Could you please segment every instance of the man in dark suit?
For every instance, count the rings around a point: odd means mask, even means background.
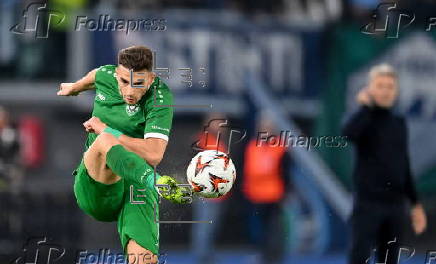
[[[398,95],[398,78],[393,68],[385,63],[374,67],[370,70],[368,87],[364,88],[357,96],[357,101],[360,107],[346,123],[343,129],[343,134],[355,145],[357,157],[353,175],[354,185],[354,206],[351,220],[352,230],[352,245],[349,264],[364,264],[370,257],[372,248],[376,248],[378,263],[397,263],[398,254],[397,250],[403,238],[404,228],[410,214],[413,228],[416,234],[420,234],[426,229],[426,216],[417,196],[410,167],[409,153],[407,144],[408,140],[406,121],[403,117],[391,111]],[[411,212],[408,212],[408,204],[411,204]]]

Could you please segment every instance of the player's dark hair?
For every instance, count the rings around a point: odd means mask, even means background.
[[[134,71],[139,71],[143,70],[150,71],[152,70],[153,59],[153,55],[151,50],[144,46],[133,46],[120,50],[118,54],[118,64],[122,65],[125,67]]]

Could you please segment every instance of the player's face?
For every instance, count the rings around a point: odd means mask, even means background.
[[[396,78],[388,75],[379,75],[375,77],[370,81],[369,90],[371,95],[376,105],[383,107],[388,108],[392,107],[397,97],[398,93],[398,86]]]
[[[123,98],[126,103],[132,105],[137,103],[147,91],[152,83],[154,79],[155,75],[151,72],[147,71],[140,71],[132,72],[127,68],[119,64],[116,70],[116,77],[118,82],[119,90]]]

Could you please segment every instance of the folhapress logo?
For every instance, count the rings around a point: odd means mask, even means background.
[[[17,34],[23,34],[31,32],[34,33],[35,38],[48,38],[50,25],[52,24],[58,25],[62,23],[65,19],[65,14],[59,11],[55,10],[51,10],[47,8],[46,3],[36,2],[29,4],[23,11],[23,13],[21,21],[15,25],[11,27],[10,32]]]
[[[399,10],[396,3],[383,3],[378,5],[377,9],[373,13],[371,22],[361,28],[361,32],[365,34],[382,34],[384,33],[387,38],[398,38],[400,31],[407,27],[413,23],[415,19],[415,14],[404,10]]]
[[[55,244],[48,243],[47,237],[42,237],[40,238],[29,238],[25,245],[23,247],[21,256],[14,259],[10,264],[37,264],[41,263],[50,264],[56,263],[64,256],[65,252],[65,248],[59,245]]]

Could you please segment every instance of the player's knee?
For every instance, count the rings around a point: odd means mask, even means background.
[[[112,146],[119,144],[120,144],[118,140],[113,136],[107,133],[101,133],[96,139],[96,140],[99,150],[100,153],[104,154],[108,152]]]
[[[130,240],[128,243],[127,247],[128,257],[128,263],[131,264],[157,264],[158,262],[158,257],[151,252],[151,251],[144,248],[138,244],[134,240]]]
[[[152,254],[151,252],[147,253],[142,252],[140,253],[128,253],[128,264],[156,264],[158,263],[158,259],[156,255]]]

